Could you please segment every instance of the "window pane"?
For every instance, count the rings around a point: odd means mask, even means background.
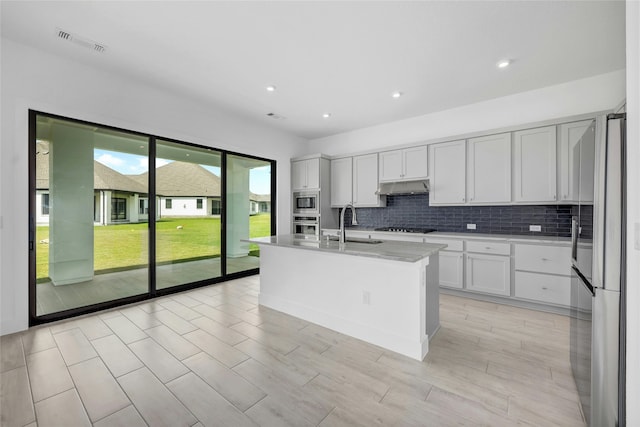
[[[36,120],[36,206],[40,204],[36,217],[36,314],[42,315],[141,294],[148,293],[148,218],[137,211],[138,200],[147,196],[147,181],[138,177],[148,169],[148,138],[96,126],[87,126],[76,122],[39,115]]]
[[[215,203],[220,203],[221,193],[220,175],[221,155],[218,151],[158,140],[156,148],[157,157],[156,166],[156,193],[159,207],[156,225],[156,287],[160,289],[215,278],[221,275],[220,257],[221,253],[221,228],[219,212],[215,215],[213,207]],[[207,209],[202,209],[206,203]]]
[[[227,214],[227,273],[232,273],[254,269],[259,267],[259,246],[241,241],[250,237],[262,237],[271,235],[271,162],[235,155],[227,155],[227,198],[226,202]]]

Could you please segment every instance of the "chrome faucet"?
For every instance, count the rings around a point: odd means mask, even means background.
[[[344,219],[345,213],[347,209],[347,208],[351,208],[352,216],[352,225],[358,225],[357,220],[355,208],[352,204],[346,204],[342,210],[340,216],[339,244],[340,243],[345,243],[345,238]]]

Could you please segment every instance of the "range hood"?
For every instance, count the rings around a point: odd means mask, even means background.
[[[376,193],[380,195],[393,195],[429,193],[429,183],[428,179],[421,179],[423,180],[411,181],[406,181],[390,182],[380,183]]]

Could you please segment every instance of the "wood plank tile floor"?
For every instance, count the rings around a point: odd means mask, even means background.
[[[422,363],[307,322],[257,305],[260,279],[256,276],[211,286],[131,306],[40,327],[0,338],[0,375],[1,388],[0,419],[1,426],[250,426],[367,426],[380,425],[411,426],[584,426],[569,365],[568,317],[441,294],[441,328],[431,342],[429,354]]]

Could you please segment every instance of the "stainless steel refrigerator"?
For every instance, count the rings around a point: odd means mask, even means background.
[[[572,370],[587,425],[594,426],[613,426],[624,425],[624,340],[625,280],[624,274],[625,258],[625,140],[626,118],[624,114],[612,114],[594,120],[580,139],[572,148],[572,163],[574,167],[572,177],[574,193],[577,197],[577,204],[572,207],[572,239],[570,353]]]

